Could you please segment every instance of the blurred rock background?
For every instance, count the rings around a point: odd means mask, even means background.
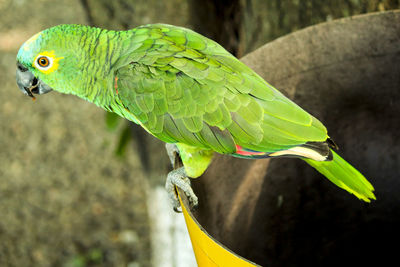
[[[115,1],[97,0],[0,0],[0,79],[3,85],[0,92],[0,266],[161,266],[154,252],[155,245],[150,234],[152,228],[162,227],[164,223],[153,225],[159,211],[148,209],[148,200],[153,198],[148,189],[162,185],[169,166],[162,143],[147,135],[140,128],[121,121],[112,132],[106,125],[105,112],[90,104],[75,97],[53,93],[40,97],[34,102],[20,93],[15,83],[15,57],[20,45],[37,31],[62,23],[81,23],[115,29],[128,29],[141,24],[160,22],[189,27],[218,41],[234,54],[240,57],[267,42],[282,35],[313,24],[340,17],[375,11],[381,11],[400,7],[400,0],[331,0],[327,1],[269,0],[220,0],[172,0],[168,1],[146,0],[121,0]],[[177,259],[171,256],[165,266],[179,266]],[[175,231],[172,223],[165,223],[167,231]],[[116,156],[116,150],[123,151],[122,156]],[[172,235],[167,244],[174,243]],[[173,219],[182,216],[173,214]],[[164,250],[172,250],[170,245]]]

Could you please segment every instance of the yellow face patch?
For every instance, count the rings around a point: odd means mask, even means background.
[[[38,54],[35,58],[33,64],[33,66],[40,71],[46,74],[48,74],[58,69],[59,65],[59,61],[65,57],[56,57],[54,50],[50,51],[44,51]]]

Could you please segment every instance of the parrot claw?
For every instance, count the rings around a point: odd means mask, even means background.
[[[172,171],[168,174],[165,186],[173,206],[174,212],[182,212],[180,204],[176,187],[180,188],[184,192],[187,197],[190,204],[190,209],[192,210],[198,206],[198,199],[190,185],[190,180],[186,175],[184,167],[182,167]]]

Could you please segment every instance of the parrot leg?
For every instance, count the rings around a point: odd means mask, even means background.
[[[177,192],[175,187],[178,187],[184,191],[190,203],[191,207],[196,207],[198,204],[198,198],[194,193],[190,185],[190,180],[187,175],[184,166],[176,169],[175,168],[179,166],[179,155],[180,153],[178,148],[175,144],[167,143],[166,146],[167,153],[169,157],[172,166],[175,169],[167,175],[166,185],[165,186],[168,194],[173,206],[174,212],[180,212],[179,208],[180,204]]]
[[[166,143],[166,147],[167,153],[171,163],[172,167],[175,168],[176,164],[177,159],[178,161],[179,151],[176,145],[172,143]]]
[[[167,175],[166,188],[172,202],[174,210],[177,212],[180,205],[176,189],[177,186],[184,191],[190,203],[190,207],[193,208],[198,205],[198,198],[194,193],[190,185],[190,178],[196,178],[200,176],[204,173],[211,161],[214,153],[212,150],[201,149],[180,143],[172,144],[167,143],[166,146],[167,152],[174,170]],[[183,163],[183,167],[181,167]]]
[[[182,212],[179,210],[180,204],[179,200],[175,186],[183,190],[187,197],[190,203],[191,208],[197,207],[198,203],[198,199],[192,189],[190,185],[190,180],[187,176],[184,167],[179,168],[174,170],[170,172],[167,176],[166,184],[165,186],[168,194],[172,202],[173,208],[175,212]]]

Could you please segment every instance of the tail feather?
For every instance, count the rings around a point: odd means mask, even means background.
[[[317,161],[309,159],[304,159],[307,163],[313,167],[335,184],[339,187],[342,188],[358,197],[358,198],[370,203],[370,199],[376,199],[374,193],[373,194],[374,189],[373,187],[362,174],[332,150],[331,151],[333,158],[331,161]]]
[[[288,149],[275,152],[268,154],[269,157],[288,157],[292,156],[296,157],[312,159],[316,161],[326,161],[332,159],[332,155],[331,151],[327,142],[307,142],[307,143],[292,147]]]

